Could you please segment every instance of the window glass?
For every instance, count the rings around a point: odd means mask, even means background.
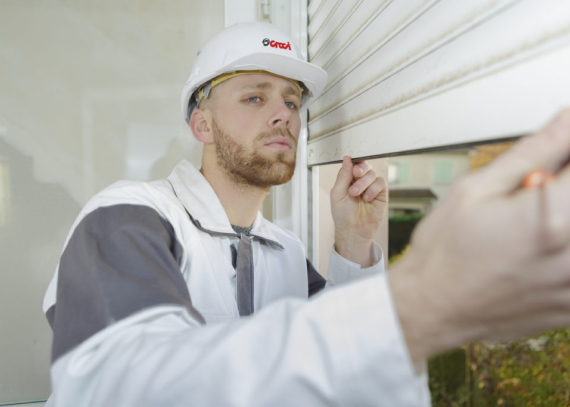
[[[201,145],[194,139],[180,111],[180,95],[197,53],[207,40],[224,27],[224,1],[183,1],[177,0],[143,1],[116,0],[108,1],[8,1],[0,1],[0,406],[47,399],[50,393],[50,361],[52,333],[42,309],[43,298],[58,263],[67,234],[80,210],[95,193],[119,180],[147,181],[168,176],[176,164],[183,158],[200,167]]]

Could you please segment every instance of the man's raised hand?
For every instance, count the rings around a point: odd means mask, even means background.
[[[335,184],[330,192],[332,212],[335,228],[335,248],[340,255],[364,267],[372,266],[372,243],[381,224],[385,214],[388,199],[387,184],[385,179],[377,176],[366,160],[353,164],[349,156],[345,156]]]

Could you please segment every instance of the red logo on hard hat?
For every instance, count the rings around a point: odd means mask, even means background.
[[[278,48],[287,50],[291,50],[291,46],[289,42],[285,43],[277,42],[272,40],[271,42],[268,38],[265,38],[263,41],[263,45],[265,46],[269,46],[268,45],[274,48]]]

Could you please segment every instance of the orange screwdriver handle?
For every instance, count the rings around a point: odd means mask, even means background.
[[[539,168],[530,172],[524,177],[522,185],[524,189],[530,189],[535,188],[542,187],[551,182],[556,178],[555,174],[551,172],[545,170],[541,168]]]

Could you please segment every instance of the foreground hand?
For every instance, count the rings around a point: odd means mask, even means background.
[[[387,184],[385,179],[377,176],[368,163],[364,161],[353,164],[349,156],[345,156],[335,184],[330,192],[332,213],[335,226],[335,248],[340,255],[365,267],[372,266],[372,243],[383,219],[387,204]]]
[[[411,248],[407,255],[389,274],[390,284],[396,308],[412,358],[416,361],[439,352],[476,340],[506,340],[534,334],[551,328],[570,325],[570,166],[560,169],[570,156],[570,110],[566,110],[536,135],[525,138],[488,166],[468,177],[456,185],[450,194],[418,227],[412,238]],[[538,167],[557,173],[557,178],[542,189],[520,189],[521,184],[526,174]]]

